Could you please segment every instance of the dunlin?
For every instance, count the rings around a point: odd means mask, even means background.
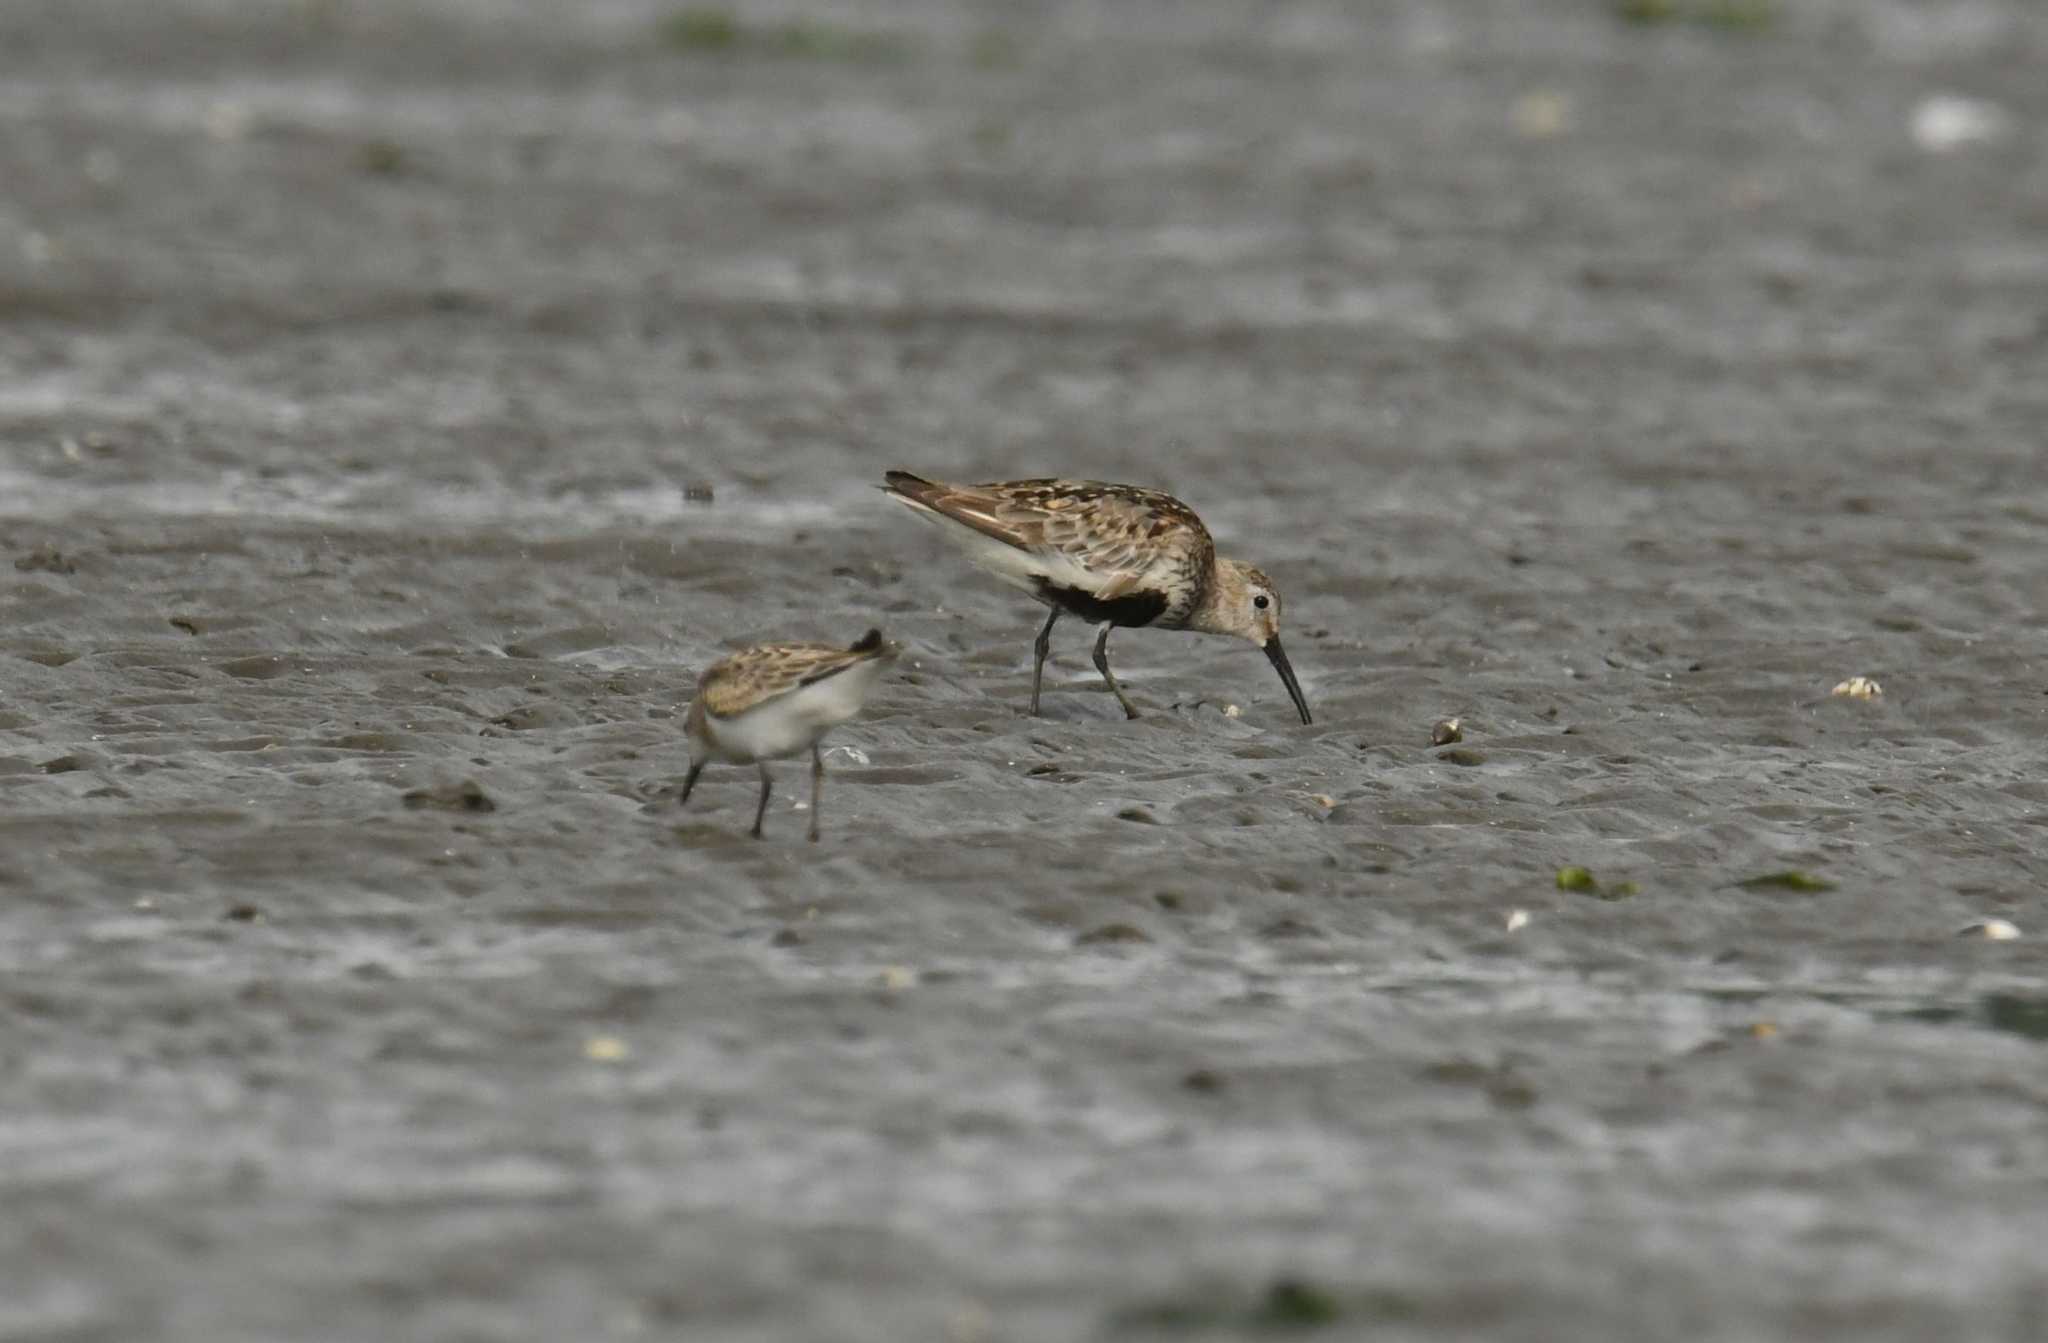
[[[753,645],[735,652],[702,673],[686,722],[692,760],[680,796],[685,804],[704,766],[712,761],[758,765],[762,790],[751,835],[759,839],[772,785],[766,761],[811,750],[813,782],[809,840],[818,841],[823,764],[817,743],[826,731],[858,714],[884,669],[899,656],[900,646],[885,642],[879,630],[872,630],[850,647],[801,643]]]
[[[1208,530],[1188,505],[1164,493],[1126,485],[1063,479],[1038,479],[965,485],[931,481],[904,471],[888,471],[884,491],[935,523],[980,566],[1052,608],[1037,638],[1030,712],[1039,714],[1043,667],[1055,622],[1065,612],[1102,627],[1094,649],[1093,662],[1130,719],[1139,716],[1109,667],[1106,648],[1109,631],[1117,626],[1183,629],[1236,636],[1261,646],[1276,669],[1304,724],[1312,722],[1310,710],[1280,641],[1281,596],[1269,578],[1253,566],[1218,556]]]

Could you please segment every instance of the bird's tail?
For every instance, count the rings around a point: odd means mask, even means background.
[[[1013,524],[998,515],[1001,505],[997,497],[978,487],[936,482],[899,469],[885,472],[884,493],[915,510],[929,521],[950,520],[1012,547],[1027,548],[1032,541]]]
[[[937,511],[937,501],[945,492],[945,488],[937,483],[909,472],[900,470],[885,471],[885,483],[877,488],[906,502]]]

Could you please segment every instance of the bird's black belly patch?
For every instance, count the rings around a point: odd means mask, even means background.
[[[1092,624],[1107,623],[1117,626],[1131,627],[1149,625],[1167,609],[1168,599],[1164,592],[1154,589],[1143,590],[1105,600],[1085,591],[1040,580],[1038,586],[1041,599]]]

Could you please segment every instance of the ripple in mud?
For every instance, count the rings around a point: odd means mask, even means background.
[[[414,789],[403,794],[401,800],[406,808],[416,810],[431,809],[473,813],[489,813],[497,811],[497,805],[474,780],[464,780],[458,784],[444,785],[439,787]]]
[[[218,668],[224,674],[241,679],[252,680],[265,680],[279,678],[299,669],[294,660],[279,655],[257,655],[219,663]]]
[[[1988,995],[1981,1001],[1980,1008],[1984,1023],[1993,1029],[2023,1036],[2035,1040],[2048,1041],[2048,998],[2001,993]]]
[[[960,771],[941,768],[915,767],[870,767],[850,769],[834,776],[851,783],[905,786],[920,786],[953,783],[965,777]]]

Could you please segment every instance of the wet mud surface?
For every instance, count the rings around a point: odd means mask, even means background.
[[[1318,1324],[1388,1338],[2028,1338],[2048,1331],[2048,902],[2042,425],[2048,422],[2048,21],[2031,5],[1631,6],[1576,4],[870,6],[689,15],[650,5],[25,3],[0,13],[0,1339],[955,1338],[1220,1337]],[[1305,729],[1255,649],[1197,635],[1122,632],[1116,668],[1147,717],[1126,724],[1063,625],[1041,720],[1022,719],[1038,613],[870,488],[890,466],[964,478],[1061,472],[1170,487],[1287,593],[1287,643],[1317,716]],[[788,763],[758,844],[751,771],[715,767],[677,809],[693,675],[741,639],[854,637],[876,623],[908,650],[829,760],[822,845],[804,845],[803,769]],[[1974,99],[1976,139],[1930,150],[1928,99]],[[2019,939],[1957,936],[1995,918]]]

